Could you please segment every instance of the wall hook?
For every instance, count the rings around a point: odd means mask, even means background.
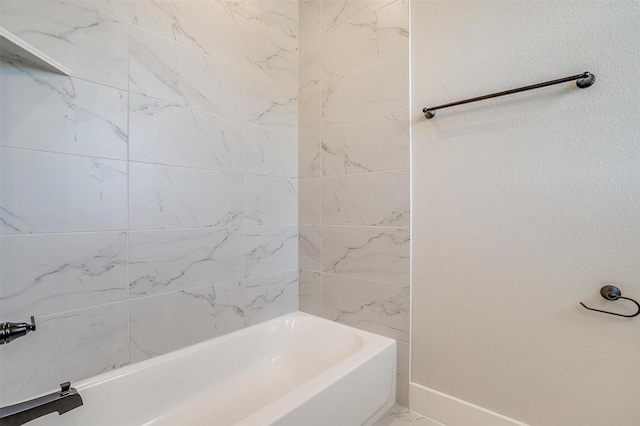
[[[580,302],[583,307],[589,310],[600,312],[608,314],[630,318],[640,315],[640,304],[633,299],[621,296],[621,291],[615,286],[608,285],[602,287],[600,291],[601,296],[608,300],[614,301],[620,299],[624,299],[628,300],[632,302],[636,305],[638,309],[634,314],[628,315],[611,312],[587,307],[584,303]]]

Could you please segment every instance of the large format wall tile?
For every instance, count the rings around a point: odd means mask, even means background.
[[[83,379],[123,366],[129,362],[128,322],[129,302],[120,302],[85,309],[53,314],[36,318],[37,329],[35,333],[4,346],[0,352],[0,400],[5,405],[32,398],[37,394],[59,390],[58,384],[68,381],[72,382]]]
[[[293,134],[263,127],[245,124],[245,173],[267,176],[293,178],[297,177],[297,166],[296,155],[298,147],[298,138]]]
[[[298,181],[299,189],[298,212],[298,222],[301,224],[311,224],[320,225],[322,220],[322,211],[321,207],[322,195],[322,179],[301,179]]]
[[[322,153],[321,148],[321,132],[316,132],[299,136],[298,159],[298,177],[302,179],[305,178],[316,178],[321,176],[322,169],[321,166]]]
[[[340,176],[322,179],[322,225],[331,225],[400,226],[407,228],[410,224],[410,193],[409,188],[410,176],[408,170]]]
[[[409,316],[410,304],[409,287],[341,276],[328,274],[322,274],[322,300],[323,316],[329,319],[379,334],[405,342],[409,342],[409,332],[410,320]]]
[[[337,29],[344,25],[354,21],[358,18],[397,0],[322,0],[322,33],[324,34]]]
[[[230,293],[235,296],[242,290],[239,280],[212,286],[207,286],[132,300],[130,304],[130,316],[131,362],[137,362],[207,340],[225,333],[237,330],[244,326],[242,314],[236,307],[226,303]],[[185,333],[185,324],[188,328]]]
[[[3,317],[19,319],[78,309],[90,306],[128,300],[127,270],[127,235],[123,232],[111,232],[107,233],[90,233],[0,236],[0,307]]]
[[[247,279],[242,282],[243,293],[245,325],[251,325],[293,312],[298,310],[298,270],[293,270]]]
[[[299,68],[298,85],[299,89],[302,89],[316,85],[321,83],[322,68],[321,55],[321,43],[319,39],[317,42],[304,50],[300,50],[299,57]]]
[[[132,363],[175,350],[261,322],[297,310],[297,271],[286,272],[248,280],[243,282],[235,281],[133,300],[131,302],[131,351]],[[185,333],[184,324],[198,324]]]
[[[345,126],[324,130],[322,134],[322,171],[324,176],[328,176],[389,170],[409,169],[410,147],[410,124],[408,111],[397,114],[385,116]]]
[[[129,0],[80,0],[81,2],[96,8],[97,9],[112,15],[124,21],[129,21]]]
[[[299,91],[298,114],[299,112],[298,129],[301,135],[302,134],[319,131],[322,127],[322,84],[314,84],[316,85],[309,86]]]
[[[321,24],[321,12],[323,0],[299,0],[299,49],[303,50],[307,49],[316,43],[322,37]]]
[[[404,55],[337,79],[330,80],[322,84],[322,128],[334,127],[357,121],[398,112],[406,110],[409,102],[409,64],[408,55]]]
[[[1,25],[70,69],[73,76],[122,89],[127,89],[128,55],[128,24],[77,1],[21,0],[2,0]]]
[[[287,36],[292,37],[297,37],[298,27],[298,0],[245,0],[245,4],[246,8],[244,16],[252,22],[259,24],[274,31],[278,31]]]
[[[395,343],[397,348],[396,367],[396,402],[401,405],[405,406],[405,407],[409,405],[409,393],[410,371],[410,348],[408,342],[399,341]]]
[[[299,272],[299,310],[313,315],[322,316],[322,306],[321,283],[321,273],[313,271],[301,270]]]
[[[125,229],[127,225],[126,213],[127,205],[126,196],[127,166],[125,161],[107,160],[8,148],[1,148],[0,153],[0,211],[1,229],[3,234],[80,231],[113,230]]]
[[[247,122],[297,134],[298,107],[296,90],[288,89],[281,85],[272,81],[249,74],[246,74],[246,93],[244,118]]]
[[[247,27],[247,60],[246,71],[250,72],[259,76],[270,79],[279,83],[291,90],[297,90],[298,84],[298,50],[296,37],[285,35],[278,31],[273,31],[262,27],[258,25],[249,24]]]
[[[5,146],[120,159],[127,159],[127,93],[113,88],[27,67],[16,63],[3,62],[0,68],[0,120],[2,124],[0,131],[0,142]]]
[[[238,67],[244,67],[245,49],[244,29],[246,21],[219,4],[212,1],[190,0],[131,0],[131,22],[157,34],[175,41],[184,46],[195,49]]]
[[[236,226],[242,224],[243,208],[243,175],[238,173],[230,173],[137,163],[130,163],[130,228],[135,229],[212,227]]]
[[[254,277],[297,268],[297,226],[261,226],[257,227],[245,227],[245,277]]]
[[[130,160],[201,168],[225,171],[243,172],[243,126],[241,122],[191,108],[135,94],[130,94]]]
[[[139,28],[131,26],[130,55],[130,67],[129,78],[131,91],[137,93],[205,110],[238,119],[242,117],[243,73],[241,69],[227,64],[207,55],[196,52]]]
[[[297,180],[265,177],[245,175],[245,190],[244,207],[245,211],[244,220],[244,225],[292,225],[297,224],[298,220],[297,212],[298,200],[298,195]]]
[[[129,239],[130,289],[130,297],[139,297],[214,284],[243,278],[244,239],[241,228],[218,228],[216,229],[137,231],[131,232]]]
[[[390,4],[364,16],[344,23],[340,28],[326,35],[322,40],[322,62],[323,78],[327,79],[341,76],[409,52],[408,11],[408,5],[407,0],[396,0]]]
[[[322,244],[323,272],[400,284],[409,284],[410,233],[408,228],[357,227],[343,226],[337,227],[325,226],[322,230],[323,246]]]
[[[298,252],[299,268],[307,270],[321,271],[322,267],[321,263],[322,259],[322,232],[320,226],[312,225],[299,225],[299,248]]]

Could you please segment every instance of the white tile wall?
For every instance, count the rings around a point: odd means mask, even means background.
[[[2,13],[0,17],[0,25],[17,35],[54,59],[72,70],[73,76],[120,89],[127,89],[127,82],[129,34],[129,24],[111,15],[101,12],[87,4],[72,0],[57,1],[41,0],[2,0]]]
[[[222,171],[243,172],[243,163],[244,147],[243,123],[237,120],[176,104],[131,93],[129,104],[129,158],[134,161],[199,168]]]
[[[76,380],[213,337],[298,309],[297,268],[297,160],[298,14],[297,1],[191,0],[0,0],[0,23],[71,69],[71,78],[3,60],[0,65],[0,232],[0,321],[24,320],[35,314],[38,330],[4,347],[0,354],[0,399],[4,404],[56,388],[61,381]],[[181,324],[198,324],[186,334]]]
[[[3,111],[0,139],[3,146],[127,160],[127,92],[74,78],[68,78],[59,74],[38,72],[24,67],[17,67],[7,62],[0,69],[0,78],[2,82],[0,89],[0,107]],[[8,123],[26,123],[23,125],[12,125]]]
[[[127,224],[127,163],[122,161],[102,159],[91,157],[66,155],[29,150],[6,148],[0,148],[0,184],[1,204],[0,217],[2,234],[19,234],[53,232],[118,230],[125,229]]]
[[[302,0],[300,4],[299,141],[299,224],[300,308],[305,311],[397,339],[399,343],[397,400],[406,405],[408,390],[408,366],[410,223],[409,154],[409,73],[408,4],[407,0]]]

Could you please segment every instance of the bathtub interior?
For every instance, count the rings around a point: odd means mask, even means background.
[[[390,340],[305,314],[295,313],[247,328],[243,330],[88,379],[74,384],[85,400],[85,406],[59,417],[54,413],[40,419],[32,424],[53,425],[57,424],[74,425],[139,425],[204,424],[201,419],[215,418],[215,425],[234,425],[269,406],[275,406],[274,401],[286,402],[282,406],[305,402],[307,397],[325,386],[327,380],[335,382],[372,356],[366,352],[380,344],[381,338],[388,347]]]

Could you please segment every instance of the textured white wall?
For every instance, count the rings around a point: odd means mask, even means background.
[[[634,311],[629,303],[603,301],[597,292],[604,283],[618,284],[625,296],[640,298],[640,79],[640,2],[412,1],[413,292],[412,317],[412,381],[527,423],[541,425],[634,425],[640,417],[640,318],[626,319],[584,310],[578,302],[622,312]],[[419,112],[423,106],[447,102],[587,71],[597,74],[596,85],[583,91],[567,84],[441,111],[434,120],[425,120]]]

